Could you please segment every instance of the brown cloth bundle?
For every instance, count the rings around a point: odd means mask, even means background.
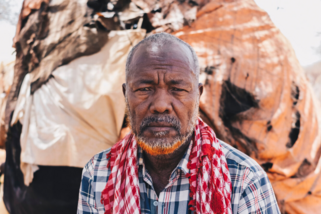
[[[213,127],[219,137],[257,160],[267,172],[272,184],[281,209],[289,213],[319,213],[321,206],[321,183],[320,172],[321,166],[320,155],[321,133],[320,112],[318,112],[318,103],[312,92],[302,69],[289,42],[274,25],[267,14],[256,5],[253,0],[241,0],[229,1],[215,0],[207,4],[197,12],[197,19],[190,27],[186,27],[174,34],[190,44],[196,51],[200,61],[202,71],[201,78],[205,88],[200,104],[201,114],[205,121]]]

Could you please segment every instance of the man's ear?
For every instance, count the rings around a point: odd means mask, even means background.
[[[199,91],[199,95],[200,97],[203,93],[203,90],[204,88],[202,83],[199,83],[198,86]]]
[[[126,83],[123,83],[122,86],[122,91],[125,98],[126,95]]]

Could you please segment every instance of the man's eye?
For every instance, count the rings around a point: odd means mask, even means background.
[[[184,89],[176,88],[175,87],[171,89],[174,91],[184,91]]]
[[[140,91],[150,91],[152,89],[148,87],[143,88],[137,89]]]

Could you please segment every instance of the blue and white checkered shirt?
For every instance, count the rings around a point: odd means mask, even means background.
[[[232,187],[232,196],[231,201],[233,214],[246,214],[250,213],[267,214],[278,214],[280,213],[273,190],[266,174],[262,168],[253,160],[241,152],[219,140],[226,158],[231,177]],[[157,196],[153,186],[152,178],[148,173],[144,164],[141,148],[138,148],[139,180],[141,214],[177,214],[192,213],[188,208],[189,196],[189,180],[184,175],[189,172],[187,165],[191,149],[191,145],[178,165],[173,171],[168,184],[162,192]],[[94,156],[87,164],[84,168],[80,190],[78,208],[78,214],[104,214],[104,207],[101,203],[101,193],[105,187],[111,170],[106,168],[108,161],[105,156],[110,150],[106,150]]]

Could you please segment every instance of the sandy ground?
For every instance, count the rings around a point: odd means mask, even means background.
[[[3,176],[1,176],[0,179],[0,200],[1,198],[0,203],[0,214],[10,214],[7,211],[3,202]],[[4,163],[5,161],[5,151],[4,149],[0,149],[0,164]]]
[[[1,197],[0,206],[0,213],[3,214],[9,214],[6,209],[3,201],[3,184],[2,186],[3,182],[3,176],[1,176],[0,181],[1,179],[0,194],[0,199]]]
[[[4,163],[5,161],[5,150],[4,149],[0,149],[0,164]]]

